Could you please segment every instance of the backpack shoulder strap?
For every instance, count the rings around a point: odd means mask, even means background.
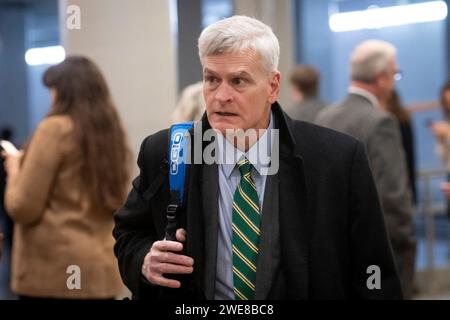
[[[184,207],[186,179],[187,163],[189,148],[190,135],[189,130],[193,128],[194,122],[186,122],[172,125],[169,132],[170,136],[168,157],[169,167],[168,171],[169,175],[170,202],[167,208],[167,216],[166,239],[174,241],[176,240],[175,235],[177,224],[177,215]]]

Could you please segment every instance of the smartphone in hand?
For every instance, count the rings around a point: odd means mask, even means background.
[[[0,140],[0,145],[4,150],[5,151],[10,154],[15,154],[19,152],[19,151],[10,141],[4,140]]]

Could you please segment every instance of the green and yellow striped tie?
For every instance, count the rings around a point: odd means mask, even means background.
[[[256,271],[260,233],[260,222],[261,218],[260,214],[259,201],[255,183],[251,176],[251,172],[252,166],[246,157],[236,164],[241,172],[240,182],[234,194],[232,216],[232,241],[233,263],[233,270],[234,292],[236,300],[253,300],[255,295]]]

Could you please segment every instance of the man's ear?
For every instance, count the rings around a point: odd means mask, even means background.
[[[379,73],[375,78],[375,82],[378,86],[382,86],[387,80],[388,82],[388,76],[389,76],[387,71],[386,71]]]
[[[277,101],[280,90],[280,84],[281,74],[279,71],[276,71],[272,72],[270,80],[270,86],[269,99],[268,99],[271,104]]]

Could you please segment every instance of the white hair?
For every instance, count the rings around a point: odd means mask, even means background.
[[[200,36],[198,41],[199,55],[202,65],[204,64],[204,58],[209,56],[230,53],[241,53],[250,50],[260,55],[263,69],[269,72],[278,70],[280,51],[279,43],[277,38],[270,27],[260,21],[250,17],[237,15],[216,22],[204,29]]]
[[[391,44],[384,41],[371,39],[363,42],[354,49],[351,56],[351,80],[360,81],[368,83],[372,82],[376,76],[383,72],[388,71],[390,63],[391,63],[395,60],[397,49]]]

